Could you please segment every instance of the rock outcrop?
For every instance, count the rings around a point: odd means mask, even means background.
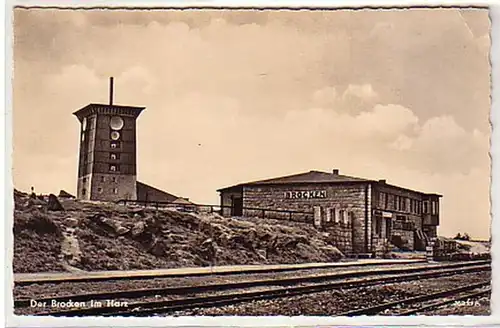
[[[67,198],[49,197],[48,203],[30,199],[28,195],[17,192],[15,196],[14,233],[15,237],[14,272],[31,272],[67,270],[110,270],[143,269],[220,265],[325,262],[337,261],[344,255],[331,245],[329,233],[319,232],[311,224],[254,218],[232,219],[209,213],[202,214],[186,213],[165,209],[158,210],[123,206],[111,203],[89,203]]]

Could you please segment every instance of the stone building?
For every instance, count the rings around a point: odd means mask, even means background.
[[[80,123],[80,141],[77,188],[77,199],[86,200],[109,201],[115,201],[124,199],[131,200],[173,202],[180,201],[184,199],[137,181],[137,131],[136,122],[144,107],[113,105],[113,78],[110,78],[110,99],[109,104],[100,104],[92,103],[73,113],[78,119]]]
[[[323,229],[332,231],[338,240],[338,248],[351,253],[372,253],[384,241],[401,244],[402,248],[423,250],[431,237],[436,237],[439,221],[439,203],[440,195],[421,192],[389,184],[384,180],[372,180],[342,175],[336,169],[330,173],[314,171],[270,179],[240,184],[218,190],[221,198],[222,212],[224,216],[259,216],[259,209],[267,209],[300,211],[305,214],[293,214],[311,223],[315,221]],[[265,216],[285,219],[290,216],[285,212],[271,213]]]

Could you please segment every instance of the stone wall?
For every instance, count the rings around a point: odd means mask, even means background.
[[[91,200],[98,200],[115,201],[124,199],[137,200],[136,176],[134,175],[106,174],[102,173],[94,173],[91,177]]]
[[[334,223],[330,224],[326,224],[322,229],[330,234],[333,245],[346,255],[353,252],[352,241],[352,223],[350,219],[347,223],[341,222]]]
[[[243,190],[243,199],[244,207],[259,208],[272,208],[278,210],[292,210],[313,213],[315,206],[321,206],[322,209],[332,209],[343,210],[351,213],[352,231],[351,241],[352,245],[352,251],[356,253],[362,253],[371,249],[371,215],[370,211],[371,205],[371,188],[365,184],[354,183],[341,185],[337,184],[283,185],[261,186],[245,186]],[[293,192],[315,192],[325,192],[323,198],[287,198],[286,193]],[[368,237],[368,241],[367,249],[365,249],[365,238]],[[229,193],[224,193],[223,199],[229,196]],[[365,234],[365,220],[366,222],[367,234]],[[263,216],[256,212],[254,216]],[[365,205],[369,210],[365,212]],[[286,214],[279,214],[285,217]]]

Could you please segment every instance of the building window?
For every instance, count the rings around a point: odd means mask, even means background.
[[[386,203],[386,194],[382,192],[379,195],[379,207],[384,208],[384,207]]]
[[[399,209],[398,203],[399,199],[398,199],[399,197],[398,196],[394,196],[394,209],[397,210]]]
[[[117,178],[116,177],[112,177],[112,182],[117,182]]]
[[[346,211],[344,211],[343,220],[344,220],[344,224],[349,225],[350,212]]]
[[[82,190],[82,196],[85,196],[86,194],[86,190],[84,187]]]
[[[98,193],[102,193],[103,192],[103,188],[99,187],[98,189]]]
[[[389,195],[387,194],[385,194],[385,201],[384,208],[387,209],[388,209],[388,205],[389,201],[388,202]]]
[[[423,204],[423,214],[428,214],[428,201],[424,201]]]
[[[432,201],[431,204],[431,213],[432,215],[436,215],[437,213],[437,203],[436,201]]]
[[[113,188],[113,192],[114,194],[118,194],[118,188]]]
[[[406,199],[403,197],[399,197],[399,204],[400,202],[399,207],[400,207],[399,210],[402,211],[406,211]]]
[[[112,149],[115,149],[120,148],[120,142],[118,141],[111,141],[110,145]]]
[[[110,158],[111,160],[115,160],[120,159],[120,157],[118,153],[110,153]]]
[[[101,182],[105,182],[105,177],[103,176],[101,176]]]

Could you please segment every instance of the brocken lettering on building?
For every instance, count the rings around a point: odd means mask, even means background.
[[[326,198],[326,191],[324,190],[314,190],[312,191],[286,191],[285,194],[285,198],[297,199],[298,198]]]

